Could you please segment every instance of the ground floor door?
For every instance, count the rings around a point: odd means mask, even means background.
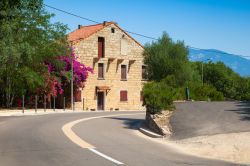
[[[104,110],[104,92],[97,92],[97,109],[100,110]]]

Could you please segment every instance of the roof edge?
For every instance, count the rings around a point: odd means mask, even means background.
[[[108,21],[110,22],[105,22],[97,24],[82,26],[81,25],[80,30],[81,28],[93,26],[99,25],[103,24],[104,25],[103,28],[100,29],[94,32],[85,38],[81,38],[74,40],[77,41],[76,43],[82,40],[87,38],[103,29],[113,24],[114,25],[124,33],[135,42],[140,46],[143,48],[144,48],[144,46],[130,35],[129,34],[129,33],[122,29],[118,24],[119,23],[117,23],[113,21]],[[66,35],[68,36],[72,33],[80,29],[74,29],[76,30],[74,30]],[[71,42],[75,42],[73,41],[68,41]]]

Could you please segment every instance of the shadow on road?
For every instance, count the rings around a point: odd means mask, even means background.
[[[250,102],[239,102],[236,104],[237,108],[238,109],[228,110],[224,110],[226,111],[230,111],[238,113],[240,115],[240,119],[244,121],[247,120],[249,120],[250,122]]]
[[[125,128],[137,130],[138,129],[138,125],[144,122],[144,119],[140,119],[128,118],[111,117],[105,117],[108,119],[119,120],[123,121],[123,123],[125,126]]]

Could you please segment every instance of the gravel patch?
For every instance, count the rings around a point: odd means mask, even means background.
[[[175,143],[177,147],[190,154],[195,155],[202,157],[224,160],[236,163],[243,164],[250,164],[250,132],[241,132],[243,133],[238,133],[220,134],[209,136],[202,136],[185,139],[180,140],[176,141],[171,141],[169,142]]]

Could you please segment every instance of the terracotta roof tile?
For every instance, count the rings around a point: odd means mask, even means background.
[[[86,26],[81,26],[81,28],[74,31],[68,34],[68,40],[70,41],[74,41],[84,39],[88,37],[107,26],[113,23],[114,22],[108,22],[104,25],[103,23],[94,25]]]
[[[101,30],[105,27],[110,25],[113,24],[126,34],[128,36],[132,39],[138,44],[142,47],[143,47],[140,43],[133,38],[127,33],[122,29],[114,22],[106,22],[105,24],[103,23],[97,24],[95,25],[83,26],[82,25],[80,29],[76,29],[76,30],[68,34],[68,40],[71,42],[75,43],[90,36],[95,33]]]

